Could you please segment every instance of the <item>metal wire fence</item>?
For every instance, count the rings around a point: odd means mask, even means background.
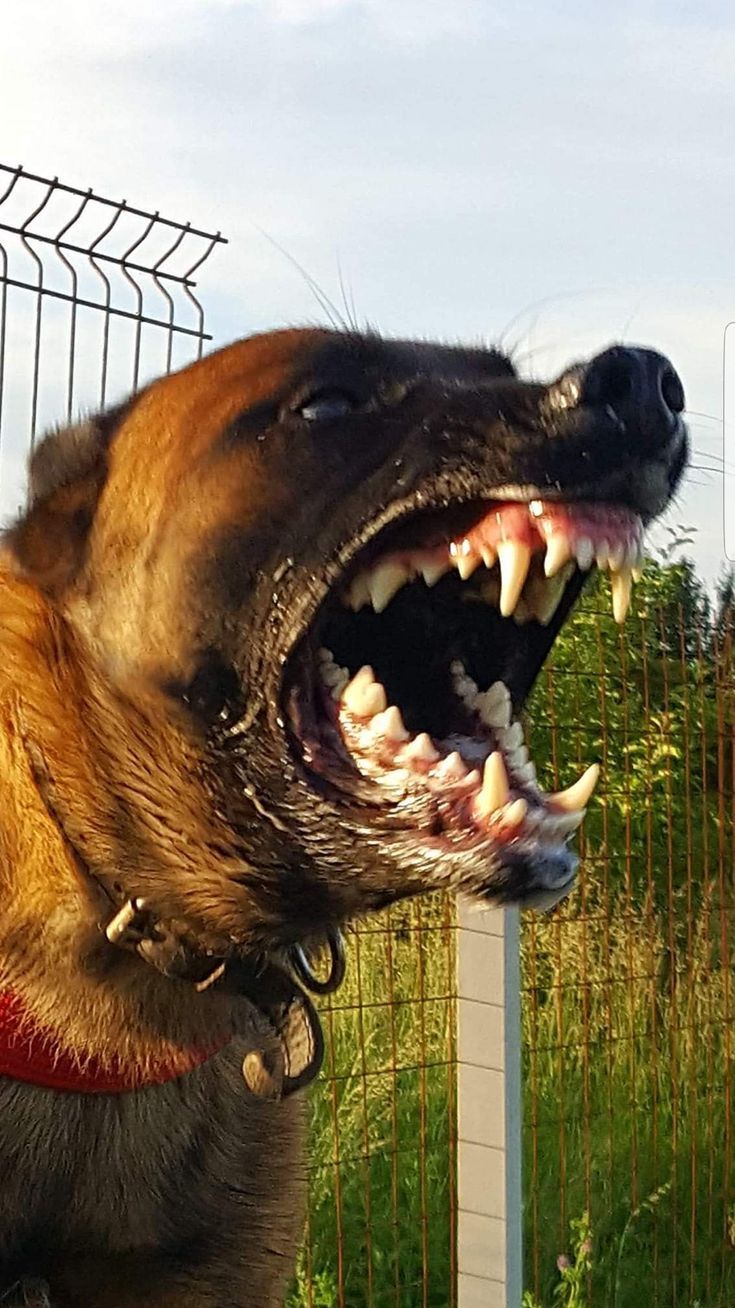
[[[142,209],[26,171],[0,164],[0,483],[4,508],[15,509],[22,500],[26,456],[40,430],[49,424],[73,417],[81,408],[98,408],[134,389],[145,379],[199,356],[207,339],[202,305],[196,297],[194,275],[222,238]]]
[[[527,916],[522,939],[525,1212],[507,1214],[507,1221],[523,1221],[528,1307],[728,1308],[735,1303],[735,1178],[733,1174],[731,942],[735,827],[735,685],[730,595],[713,608],[690,566],[661,558],[647,571],[624,634],[612,623],[603,580],[596,580],[559,642],[528,710],[529,734],[544,785],[565,785],[593,757],[603,761],[602,795],[583,828],[580,889],[551,917]],[[347,982],[324,1010],[327,1050],[325,1073],[312,1094],[308,1221],[288,1308],[466,1308],[458,1290],[458,1175],[457,934],[454,903],[440,897],[396,908],[352,932]],[[200,355],[208,336],[193,277],[222,236],[0,164],[0,492],[5,513],[21,504],[27,451],[43,426],[118,398],[147,378]]]

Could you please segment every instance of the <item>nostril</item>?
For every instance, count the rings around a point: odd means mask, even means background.
[[[663,402],[672,413],[677,414],[681,413],[685,407],[685,396],[681,381],[677,374],[670,365],[665,365],[659,380],[660,391]]]
[[[616,410],[634,397],[637,379],[637,371],[633,361],[625,351],[610,351],[606,356],[593,362],[585,378],[582,401],[587,404],[608,405]]]

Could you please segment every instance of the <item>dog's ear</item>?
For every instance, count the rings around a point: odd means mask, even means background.
[[[110,442],[130,405],[125,404],[89,418],[74,426],[55,430],[46,435],[33,452],[29,466],[29,505],[6,535],[6,540],[23,571],[51,596],[58,596],[72,584],[84,560],[90,529],[99,497],[106,478]]]

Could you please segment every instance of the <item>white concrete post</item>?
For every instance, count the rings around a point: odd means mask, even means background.
[[[478,909],[460,905],[458,927],[458,1308],[520,1308],[522,1293],[521,1084],[519,919],[518,910]]]

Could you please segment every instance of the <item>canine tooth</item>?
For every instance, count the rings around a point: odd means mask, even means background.
[[[500,611],[502,616],[507,617],[513,613],[522,590],[529,570],[531,555],[530,547],[524,543],[516,540],[498,542],[498,555],[501,577]]]
[[[425,583],[429,587],[433,587],[444,574],[450,570],[451,563],[447,560],[439,563],[424,564],[420,570]]]
[[[562,572],[555,577],[548,579],[546,583],[546,593],[543,600],[536,608],[536,615],[540,625],[547,626],[553,617],[562,599],[567,579]]]
[[[409,740],[410,736],[404,725],[400,711],[397,706],[393,705],[373,717],[371,726],[375,733],[384,735],[388,739],[399,742],[405,742]]]
[[[371,602],[376,614],[384,611],[396,593],[405,583],[408,579],[409,574],[403,565],[395,563],[388,562],[379,565],[373,570],[368,583]]]
[[[563,791],[548,795],[548,800],[557,807],[569,812],[584,809],[588,803],[596,786],[599,777],[600,769],[598,764],[592,764],[575,783]]]
[[[456,564],[457,570],[462,580],[466,581],[479,566],[481,562],[480,556],[470,553],[462,556],[458,558]]]
[[[572,558],[572,551],[570,541],[563,532],[554,532],[548,540],[544,564],[544,572],[547,577],[552,577]]]
[[[488,816],[497,810],[503,808],[509,800],[510,795],[508,777],[504,761],[500,751],[493,751],[485,762],[482,784],[482,788],[477,800],[478,811],[484,816]]]
[[[575,551],[577,562],[580,568],[584,571],[588,570],[591,566],[595,557],[595,550],[592,540],[586,536],[581,536],[577,539]]]
[[[613,616],[616,622],[620,624],[624,623],[630,605],[632,588],[632,569],[626,567],[611,576]]]
[[[387,709],[387,697],[383,686],[375,681],[374,670],[368,665],[364,665],[346,687],[342,696],[342,703],[347,710],[357,716],[364,717],[371,717]]]

